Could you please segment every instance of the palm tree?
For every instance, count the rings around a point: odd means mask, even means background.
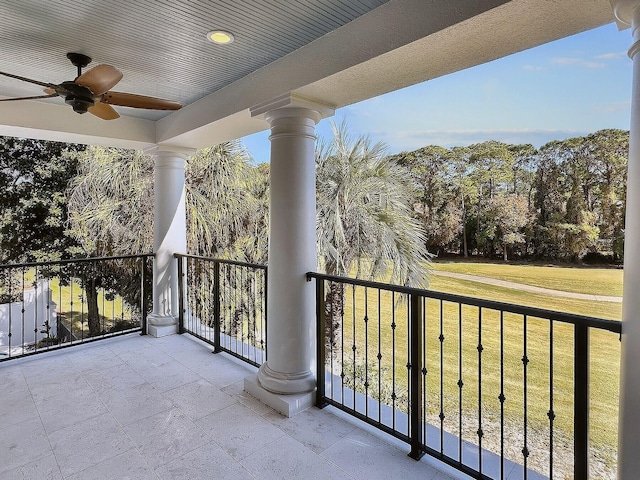
[[[353,273],[356,277],[389,281],[409,286],[426,287],[428,282],[428,265],[430,257],[425,248],[425,235],[420,224],[412,215],[412,184],[410,171],[385,153],[386,147],[380,142],[372,144],[367,136],[351,138],[344,123],[339,126],[333,125],[333,137],[330,143],[319,147],[316,154],[317,226],[318,249],[325,272],[331,275],[347,276]],[[326,301],[327,337],[334,346],[341,319],[344,291],[341,283],[331,283]]]
[[[266,205],[255,194],[255,185],[261,180],[256,171],[249,163],[249,156],[238,140],[198,150],[189,160],[185,169],[188,245],[189,251],[195,254],[222,256],[250,262],[266,262],[266,244],[250,241],[248,237],[254,238],[254,225],[263,224],[266,218]],[[246,246],[252,244],[253,248]],[[262,236],[266,238],[266,232]]]

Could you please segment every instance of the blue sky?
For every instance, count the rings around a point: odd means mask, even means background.
[[[584,135],[606,128],[629,129],[632,67],[627,51],[632,42],[630,30],[619,31],[614,24],[605,26],[478,66],[339,109],[334,117],[320,121],[316,130],[319,137],[330,138],[332,123],[346,121],[352,133],[369,135],[375,141],[381,140],[387,144],[389,153],[412,150],[431,144],[447,147],[470,144],[492,139],[514,144],[531,143],[538,148],[549,141]],[[268,130],[241,139],[257,163],[269,161]]]

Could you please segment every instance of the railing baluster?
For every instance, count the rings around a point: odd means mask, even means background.
[[[184,284],[186,279],[184,269],[184,258],[181,256],[177,256],[177,266],[178,288],[178,333],[182,335],[185,331],[184,326],[185,300],[185,291]]]
[[[25,289],[25,267],[22,268],[21,297],[22,306],[21,309],[21,342],[22,350],[25,351],[25,293],[24,295]]]
[[[149,306],[148,303],[146,287],[148,279],[147,278],[147,259],[143,258],[141,261],[141,335],[147,335],[147,314]]]
[[[458,338],[459,342],[458,349],[458,383],[457,383],[459,390],[459,417],[458,454],[458,459],[460,463],[464,463],[462,454],[463,452],[463,388],[464,384],[463,379],[463,325],[462,304],[459,304],[458,313]]]
[[[214,353],[218,353],[221,352],[221,333],[220,329],[221,319],[220,320],[221,312],[221,302],[220,298],[221,292],[220,269],[220,262],[215,260],[213,264],[214,268],[214,308],[213,312],[214,320]]]
[[[575,326],[574,340],[575,344],[574,357],[574,466],[574,479],[589,479],[589,423],[589,327],[585,325],[575,325]]]
[[[344,370],[345,360],[344,327],[344,302],[341,302],[340,309],[340,333],[341,343],[340,347],[341,361],[340,369],[341,367],[341,387],[342,385],[341,398],[343,405],[345,401],[345,381],[344,381],[346,374]],[[344,291],[341,283],[336,285],[340,285],[340,290],[344,298]],[[332,292],[331,301],[334,302],[336,293]]]
[[[422,383],[421,379],[422,363],[422,346],[424,334],[422,319],[423,315],[422,301],[422,297],[414,293],[410,297],[410,327],[409,331],[410,345],[409,357],[410,367],[410,425],[411,451],[408,455],[417,461],[425,454],[421,447],[422,443],[422,431],[424,424],[423,420],[422,399]]]
[[[58,306],[59,308],[62,304],[62,283],[60,280],[61,276],[62,276],[60,272],[60,276],[58,280],[58,291],[59,293]],[[61,331],[62,319],[61,320],[60,315],[58,312],[57,316],[58,320],[58,332],[60,332]],[[65,339],[67,338],[65,333]],[[70,337],[69,340],[67,341],[70,341]]]
[[[107,317],[106,317],[104,287],[103,289],[102,285],[98,291],[98,295],[102,294],[102,307],[101,311],[103,312],[102,319],[102,325],[101,330],[103,335],[107,333],[105,320],[106,321]],[[115,327],[115,318],[112,318],[111,323],[111,327]],[[123,304],[122,312],[124,312],[124,306]],[[100,320],[100,316],[98,316],[98,320]]]
[[[478,438],[478,463],[479,467],[478,470],[481,475],[483,471],[482,458],[482,442],[483,438],[482,417],[482,354],[483,350],[482,337],[482,307],[478,307],[478,342],[477,346],[478,356],[478,428],[477,432]]]
[[[264,340],[263,355],[262,359],[264,363],[268,358],[268,342],[266,338],[267,327],[268,321],[267,313],[268,297],[268,271],[265,266],[263,270],[263,290],[262,288],[263,296],[263,305],[264,327],[264,331],[263,338]]]
[[[444,455],[444,421],[445,417],[444,410],[444,343],[445,337],[443,333],[443,322],[444,318],[443,311],[443,300],[439,300],[440,308],[439,317],[440,323],[440,333],[439,337],[440,349],[440,410],[439,414],[440,424],[440,453]]]
[[[325,346],[326,340],[326,322],[325,301],[324,288],[325,282],[321,279],[316,279],[316,315],[318,320],[316,326],[317,382],[316,400],[315,405],[319,408],[323,408],[327,406],[326,397],[326,377],[325,373],[326,369],[326,350]],[[329,374],[330,381],[332,378],[332,371]]]
[[[9,317],[8,334],[8,358],[12,358],[12,347],[13,327],[12,322],[13,324],[12,308],[8,308],[9,314],[8,319]],[[8,280],[9,285],[8,289],[9,293],[9,301],[13,304],[13,269],[9,269]]]
[[[357,363],[356,352],[357,348],[356,343],[356,310],[357,306],[355,293],[356,287],[352,285],[351,289],[352,295],[352,301],[351,305],[352,309],[352,317],[351,321],[352,325],[352,341],[353,363],[353,387],[354,391],[353,400],[353,409],[357,410],[356,404],[356,400],[357,396],[355,393],[357,386]]]
[[[250,278],[251,289],[250,308],[250,312],[252,312],[252,325],[253,331],[252,338],[254,356],[253,359],[256,363],[258,360],[258,330],[257,326],[258,320],[258,274],[254,271]]]
[[[423,343],[422,352],[422,368],[421,372],[422,376],[422,387],[423,391],[422,398],[423,403],[422,406],[422,416],[421,420],[422,424],[423,436],[422,441],[425,446],[427,443],[427,433],[428,429],[426,428],[427,414],[427,397],[428,393],[427,378],[428,371],[427,364],[427,306],[426,297],[421,297],[422,307],[422,323],[421,338]]]
[[[381,294],[381,291],[382,290],[378,289],[378,316],[377,320],[378,332],[378,351],[377,355],[378,363],[378,420],[381,424],[382,420],[382,357],[383,359],[381,344],[381,340],[382,336],[381,332],[382,326]]]
[[[554,445],[553,443],[554,439],[554,422],[555,418],[554,405],[554,344],[553,346],[554,337],[553,333],[554,322],[550,320],[549,325],[549,338],[550,342],[549,349],[549,407],[548,416],[550,424],[549,460],[549,478],[553,480],[553,467]]]
[[[523,315],[523,355],[522,359],[523,367],[523,414],[524,418],[523,427],[524,436],[523,434],[524,445],[522,451],[524,462],[524,472],[523,474],[524,480],[527,480],[528,476],[528,459],[529,455],[527,434],[528,426],[528,397],[527,399],[528,389],[527,376],[529,359],[527,355],[527,315]]]
[[[409,415],[407,417],[407,424],[406,431],[411,437],[412,411],[412,379],[413,381],[412,372],[412,364],[413,360],[412,355],[412,335],[414,327],[413,324],[411,295],[406,295],[406,327],[407,350],[406,371],[408,403],[409,402],[407,407]],[[402,404],[400,404],[400,408],[402,408]]]
[[[335,334],[334,325],[334,321],[333,321],[335,313],[333,299],[331,295],[330,297],[329,305],[330,333],[329,343],[330,347],[330,358],[331,366],[330,373],[331,381],[330,385],[331,397],[333,400],[334,396],[334,382],[333,380],[335,347],[334,342]],[[329,288],[329,292],[332,293],[332,282],[328,282]]]
[[[37,353],[38,347],[38,288],[38,267],[36,267],[35,270],[33,285],[34,289],[34,319],[33,317],[34,327],[33,331],[34,335],[34,348]]]
[[[368,290],[366,286],[364,289],[364,324],[365,346],[365,358],[364,362],[365,368],[365,382],[364,386],[365,392],[365,416],[369,417],[369,410],[368,408],[369,404],[368,400],[369,396],[369,372],[368,349]]]
[[[395,299],[395,292],[392,292],[392,321],[391,325],[392,333],[392,350],[391,348],[392,361],[392,427],[394,431],[396,428],[396,400],[397,396],[396,391],[396,354],[395,356],[396,348],[396,335],[395,308],[396,304]]]
[[[504,465],[505,461],[504,452],[505,409],[505,405],[506,398],[504,394],[504,388],[505,384],[504,379],[504,311],[500,310],[500,315],[500,361],[500,394],[498,398],[500,402],[500,476],[501,480],[504,480]]]

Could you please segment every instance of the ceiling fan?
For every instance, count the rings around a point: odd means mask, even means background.
[[[68,53],[67,57],[77,69],[78,74],[74,81],[65,81],[58,85],[39,81],[8,73],[0,72],[1,75],[31,83],[45,87],[45,95],[0,99],[0,102],[57,97],[63,97],[66,103],[72,106],[74,111],[81,114],[88,112],[104,120],[111,120],[119,118],[119,115],[111,105],[160,110],[177,110],[181,108],[181,104],[167,100],[134,94],[109,91],[122,79],[123,75],[117,68],[110,65],[101,64],[82,74],[82,69],[91,62],[91,58],[83,54],[77,53]]]

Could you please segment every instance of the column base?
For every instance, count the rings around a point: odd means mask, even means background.
[[[177,319],[172,316],[165,316],[153,313],[148,315],[147,320],[147,333],[152,336],[157,338],[178,333],[178,326]]]
[[[315,401],[315,391],[293,394],[281,394],[270,392],[263,387],[258,379],[258,376],[255,375],[244,379],[244,390],[254,397],[286,417],[291,417],[300,412],[314,405]]]
[[[292,374],[284,373],[276,371],[270,368],[267,361],[259,368],[257,377],[262,387],[266,390],[276,394],[282,394],[287,395],[310,392],[315,390],[316,386],[316,381],[314,375],[309,371]]]

